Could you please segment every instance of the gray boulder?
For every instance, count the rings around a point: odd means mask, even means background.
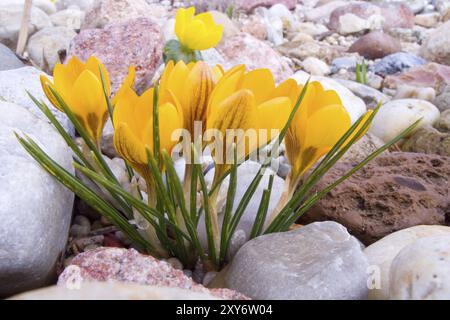
[[[23,67],[24,65],[11,50],[7,47],[0,43],[0,71],[14,69]]]
[[[2,222],[0,226],[0,297],[44,286],[56,277],[55,268],[56,263],[66,245],[74,198],[73,194],[43,170],[39,165],[23,148],[16,139],[14,132],[23,133],[30,136],[56,161],[69,171],[73,171],[71,153],[64,141],[50,125],[34,116],[24,108],[14,104],[0,101],[0,161],[2,165],[0,169],[0,218]]]
[[[226,287],[240,292],[254,299],[294,300],[299,299],[309,300],[316,299],[366,299],[368,294],[367,275],[368,262],[357,239],[350,235],[343,226],[334,222],[322,222],[308,225],[290,232],[265,235],[257,238],[244,245],[236,255],[224,277]]]
[[[66,131],[73,135],[74,129],[72,125],[65,114],[64,114],[52,106],[46,97],[41,86],[40,77],[43,73],[50,79],[52,78],[34,67],[25,67],[17,69],[4,71],[0,71],[0,99],[12,103],[17,104],[24,107],[40,118],[48,121],[39,108],[34,103],[28,95],[27,91],[39,101],[44,101],[51,109],[53,113]]]

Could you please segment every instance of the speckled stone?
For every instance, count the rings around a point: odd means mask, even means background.
[[[146,18],[138,18],[119,24],[112,24],[108,25],[103,29],[87,29],[82,31],[73,40],[69,48],[68,57],[75,55],[84,61],[93,55],[100,59],[107,69],[110,76],[112,87],[112,91],[116,92],[127,75],[129,66],[136,66],[136,89],[142,90],[149,86],[155,72],[161,63],[162,52],[164,43],[164,39],[160,29],[157,24]]]
[[[208,289],[196,283],[190,278],[185,275],[182,270],[175,270],[169,263],[155,259],[153,257],[140,254],[135,249],[107,248],[100,248],[76,256],[60,276],[58,281],[58,285],[67,287],[76,283],[81,283],[87,281],[115,281],[153,286],[172,287],[191,290],[200,293],[211,294],[219,298],[231,300],[249,299],[238,292],[226,289]]]

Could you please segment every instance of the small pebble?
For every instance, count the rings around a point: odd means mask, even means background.
[[[169,263],[174,269],[180,270],[183,270],[183,264],[176,258],[170,258],[166,260],[168,264]]]
[[[89,227],[91,226],[91,224],[88,218],[82,215],[76,215],[73,221],[74,226],[75,225],[77,225]]]
[[[90,228],[89,226],[73,225],[72,225],[70,229],[70,236],[74,237],[75,238],[79,238],[86,237],[90,232]]]
[[[202,282],[204,286],[208,286],[214,279],[217,276],[218,272],[213,271],[206,273],[206,274],[203,279],[203,282]]]

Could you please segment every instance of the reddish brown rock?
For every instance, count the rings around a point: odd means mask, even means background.
[[[363,36],[356,41],[352,44],[348,51],[351,52],[357,52],[362,56],[368,59],[372,60],[382,58],[388,55],[401,51],[401,46],[400,42],[396,39],[385,33],[381,31],[375,31],[370,33]]]
[[[450,157],[431,155],[398,152],[384,155],[377,158],[371,163],[344,182],[324,198],[302,218],[300,223],[309,223],[315,221],[333,220],[347,227],[352,234],[368,245],[396,231],[418,225],[450,225],[450,190],[449,186],[450,172]],[[339,178],[353,166],[349,164],[338,164],[317,185],[317,189],[322,189]]]
[[[227,39],[217,47],[219,51],[223,56],[226,62],[226,67],[232,67],[239,64],[245,64],[248,70],[252,70],[260,68],[266,68],[270,69],[274,76],[276,82],[280,82],[285,80],[293,74],[293,71],[279,53],[274,50],[267,44],[246,33],[240,33],[228,39]]]
[[[255,8],[263,6],[266,7],[270,7],[276,4],[282,4],[286,6],[286,7],[290,9],[294,9],[296,5],[297,1],[298,0],[237,0],[236,3],[237,8],[238,8],[247,12],[248,13],[254,10]]]
[[[211,294],[219,298],[230,300],[247,300],[247,297],[235,291],[227,289],[208,289],[201,285],[197,284],[190,278],[185,275],[182,271],[174,269],[170,264],[156,259],[150,256],[143,255],[132,249],[108,248],[101,248],[83,253],[77,256],[71,261],[71,265],[67,267],[58,279],[58,286],[70,286],[77,283],[88,282],[95,282],[114,281],[153,286],[172,287],[191,290],[195,292]]]
[[[430,87],[435,89],[437,93],[441,92],[446,85],[450,85],[450,66],[447,66],[434,63],[430,63],[425,65],[412,68],[407,71],[400,74],[392,75],[385,78],[384,85],[385,87],[395,89],[403,85],[407,85],[415,87]]]
[[[159,27],[153,22],[146,18],[139,18],[119,24],[108,25],[103,29],[89,29],[81,31],[73,40],[70,46],[68,54],[69,57],[74,55],[85,61],[93,55],[100,59],[106,67],[110,75],[113,93],[117,91],[126,76],[128,72],[128,68],[132,65],[136,67],[136,89],[141,90],[149,86],[153,76],[161,61],[164,39]]]
[[[380,16],[384,18],[383,27],[384,29],[395,28],[412,28],[414,25],[414,15],[408,7],[404,4],[389,3],[377,4],[373,4],[366,2],[361,3],[355,3],[344,6],[340,6],[331,13],[330,20],[328,26],[332,30],[338,30],[340,17],[346,14],[353,14],[363,19],[369,19],[376,15]]]

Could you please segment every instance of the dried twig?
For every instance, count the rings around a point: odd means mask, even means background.
[[[17,55],[22,56],[24,52],[28,37],[28,27],[30,19],[32,4],[32,0],[25,0],[22,18],[21,27],[19,33],[18,41],[16,51]]]

